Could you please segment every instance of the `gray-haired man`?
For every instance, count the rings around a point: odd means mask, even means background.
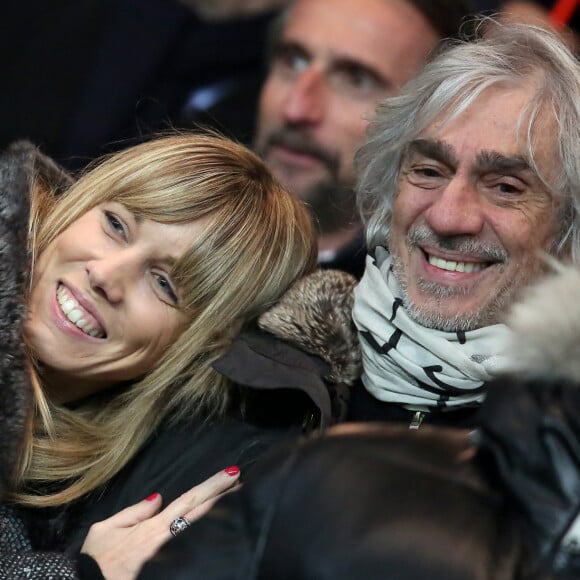
[[[355,390],[351,419],[398,419],[416,426],[424,419],[455,425],[471,425],[486,384],[502,365],[502,343],[507,329],[501,323],[506,310],[526,286],[540,277],[546,268],[543,252],[561,258],[578,257],[578,209],[580,166],[575,153],[580,142],[580,66],[571,53],[550,33],[528,28],[491,24],[480,41],[455,46],[435,59],[399,96],[384,101],[372,123],[369,140],[359,153],[359,199],[372,256],[367,259],[365,275],[356,293],[354,313],[363,352],[363,389]]]

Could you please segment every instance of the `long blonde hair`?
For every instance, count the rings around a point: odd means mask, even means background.
[[[42,389],[41,376],[35,372],[37,411],[33,433],[22,459],[14,500],[25,505],[48,506],[69,502],[104,484],[127,463],[164,419],[178,420],[189,415],[222,413],[227,409],[233,385],[211,368],[211,363],[223,353],[244,324],[272,305],[292,282],[315,266],[315,233],[308,210],[274,179],[262,161],[245,147],[215,135],[187,134],[158,138],[111,156],[87,172],[61,197],[47,203],[47,196],[39,196],[32,207],[30,240],[32,256],[38,256],[68,226],[93,207],[110,200],[121,203],[138,216],[163,223],[186,223],[205,217],[210,223],[170,274],[179,286],[184,310],[191,322],[152,370],[121,393],[104,401],[86,403],[73,410],[52,403]],[[60,490],[46,494],[52,483]]]

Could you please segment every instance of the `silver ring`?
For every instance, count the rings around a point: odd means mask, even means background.
[[[191,524],[186,518],[182,516],[177,518],[172,521],[169,527],[170,532],[174,537],[176,536],[188,528]]]

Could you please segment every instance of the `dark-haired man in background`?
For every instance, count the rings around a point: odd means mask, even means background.
[[[355,209],[353,157],[364,136],[367,120],[372,114],[378,101],[388,95],[396,94],[404,83],[416,74],[441,38],[456,36],[463,21],[470,12],[463,0],[296,0],[284,12],[274,32],[270,69],[260,95],[255,148],[265,159],[277,177],[297,195],[310,205],[320,227],[319,258],[321,265],[345,270],[360,278],[364,267],[364,245],[361,224]]]

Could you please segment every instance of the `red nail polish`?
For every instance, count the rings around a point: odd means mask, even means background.
[[[239,467],[237,466],[232,466],[230,467],[229,467],[224,470],[228,475],[233,476],[237,475],[240,471]]]
[[[146,501],[150,502],[156,499],[159,494],[156,492],[146,498]]]

